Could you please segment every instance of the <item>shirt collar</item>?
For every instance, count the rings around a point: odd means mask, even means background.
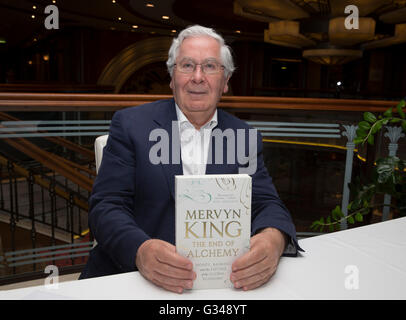
[[[177,117],[180,128],[185,127],[194,127],[187,118],[181,110],[175,102]],[[200,128],[203,129],[213,129],[217,124],[218,122],[217,109],[216,107],[215,113],[214,113],[212,118],[205,124]]]

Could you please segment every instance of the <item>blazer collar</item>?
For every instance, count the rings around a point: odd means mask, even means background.
[[[156,108],[154,117],[154,121],[168,134],[169,138],[169,158],[170,160],[169,164],[160,164],[164,172],[166,179],[171,194],[175,199],[175,175],[183,175],[183,170],[180,152],[180,142],[178,126],[176,122],[177,118],[174,99],[173,98],[161,104]]]
[[[175,197],[175,175],[183,175],[183,169],[180,152],[180,143],[179,132],[177,123],[173,123],[173,121],[177,121],[177,117],[175,103],[174,99],[170,99],[164,104],[157,108],[154,119],[157,124],[168,133],[170,144],[169,142],[170,164],[161,164],[163,170],[168,184],[168,187],[174,199]],[[212,163],[206,165],[206,174],[220,174],[235,173],[235,165],[217,164],[213,163],[215,158],[215,151],[212,147],[213,138],[211,139],[209,147],[209,153],[210,155],[212,150]],[[217,115],[218,119],[217,124],[212,130],[219,129],[223,131],[228,128],[227,123],[226,115],[222,110],[218,109]],[[223,155],[227,155],[227,143],[223,143]]]

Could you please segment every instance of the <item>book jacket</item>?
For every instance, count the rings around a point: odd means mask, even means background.
[[[175,213],[176,249],[178,253],[192,261],[197,276],[192,289],[226,288],[232,286],[230,276],[232,263],[240,256],[249,250],[250,242],[252,182],[251,177],[246,174],[240,174],[228,175],[199,175],[175,176]]]

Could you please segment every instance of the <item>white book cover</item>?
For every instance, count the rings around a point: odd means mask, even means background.
[[[179,254],[190,259],[193,263],[197,276],[192,289],[228,288],[233,286],[230,280],[231,266],[236,259],[248,251],[250,247],[251,216],[252,180],[248,174],[222,175],[187,175],[175,176],[175,215],[176,249]]]

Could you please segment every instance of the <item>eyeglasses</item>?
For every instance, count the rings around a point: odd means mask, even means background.
[[[180,62],[181,63],[175,64],[173,65],[176,66],[178,71],[186,74],[190,74],[194,72],[195,72],[197,64],[201,66],[201,69],[204,74],[210,74],[208,75],[216,74],[222,71],[225,67],[215,60],[207,60],[199,64],[194,61],[190,59],[185,59]]]

